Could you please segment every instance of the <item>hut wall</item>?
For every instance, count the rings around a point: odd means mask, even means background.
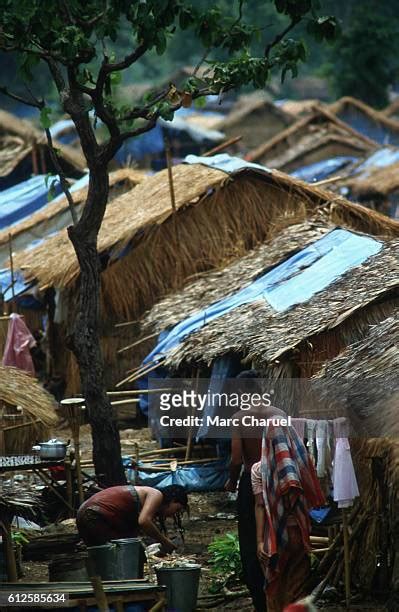
[[[279,116],[269,112],[252,112],[236,124],[227,126],[222,128],[225,134],[227,139],[240,135],[242,136],[241,143],[249,150],[257,147],[287,127],[287,123]]]

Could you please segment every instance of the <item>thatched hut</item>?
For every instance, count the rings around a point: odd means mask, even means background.
[[[381,144],[399,145],[399,122],[389,117],[385,114],[374,109],[363,102],[351,97],[345,96],[329,106],[329,110],[339,118],[350,125],[359,132],[368,137]]]
[[[375,167],[367,170],[367,172],[361,172],[357,174],[345,181],[345,187],[350,190],[351,195],[358,201],[379,211],[393,218],[399,219],[399,163],[397,162],[384,167]]]
[[[0,455],[30,453],[32,445],[37,440],[46,440],[57,421],[54,398],[42,387],[38,381],[17,368],[0,366]]]
[[[287,226],[305,219],[319,208],[326,209],[333,220],[343,220],[351,227],[377,234],[396,232],[399,225],[379,214],[370,215],[367,209],[351,204],[342,198],[306,184],[276,171],[270,172],[257,167],[249,167],[239,160],[241,169],[233,158],[235,170],[231,172],[221,163],[223,170],[197,163],[177,165],[173,169],[175,211],[170,198],[170,187],[166,170],[148,178],[133,190],[112,201],[107,208],[98,243],[102,264],[102,322],[103,347],[107,365],[107,381],[110,385],[123,377],[125,371],[145,354],[145,348],[118,356],[117,350],[137,339],[138,328],[134,325],[115,328],[115,323],[136,321],[163,296],[182,287],[188,279],[243,255],[260,243],[277,234]],[[63,230],[36,248],[17,253],[14,266],[22,270],[27,281],[36,281],[39,291],[54,287],[59,293],[59,303],[69,306],[64,324],[67,329],[74,318],[79,278],[79,266],[67,233]],[[68,372],[68,390],[76,392],[79,383],[74,361],[66,350],[67,362],[61,369]],[[209,158],[209,163],[215,163],[215,158]]]
[[[227,140],[236,136],[242,136],[239,145],[241,150],[249,151],[277,134],[288,126],[294,121],[294,117],[267,99],[256,97],[248,97],[243,100],[238,100],[229,113],[219,121],[215,121],[212,129],[218,130],[224,133]]]
[[[312,264],[297,268],[295,262],[307,256],[309,244],[312,252],[323,252],[322,241],[328,235],[329,241],[337,226],[316,219],[289,228],[273,239],[258,247],[244,257],[219,271],[210,273],[189,285],[179,293],[169,296],[153,308],[146,317],[146,326],[159,331],[172,327],[193,313],[206,310],[226,297],[234,295],[261,277],[271,272],[278,274],[280,264],[284,263],[286,281],[281,277],[269,286],[284,292],[286,283],[286,296],[294,295],[296,290],[293,283],[308,293],[305,299],[291,301],[283,307],[264,290],[261,298],[241,304],[214,318],[204,316],[200,326],[164,354],[164,366],[175,369],[198,367],[207,368],[218,358],[231,353],[238,355],[246,362],[251,362],[268,377],[302,378],[307,379],[317,372],[325,361],[334,357],[345,347],[365,334],[369,325],[385,318],[397,309],[399,302],[399,235],[396,228],[396,238],[382,241],[368,238],[376,248],[373,254],[352,265],[349,260],[361,245],[340,253],[341,245],[333,247],[337,261],[349,261],[343,273],[337,272],[332,281],[316,288],[322,264],[322,255],[316,258],[317,264],[312,277]],[[346,235],[367,239],[366,235],[350,232]],[[300,400],[295,407],[297,413],[303,411]]]
[[[390,316],[376,324],[370,325],[361,339],[351,344],[335,358],[325,363],[312,381],[330,411],[340,409],[354,425],[355,437],[352,441],[360,480],[362,499],[365,506],[371,508],[371,515],[363,536],[360,548],[358,566],[366,576],[360,576],[362,583],[371,582],[374,576],[374,560],[378,559],[379,567],[384,566],[384,574],[388,576],[397,590],[399,583],[399,441],[398,412],[399,406],[399,319],[397,309]],[[370,496],[374,485],[375,497]],[[379,483],[375,489],[375,480]]]
[[[18,118],[3,110],[0,113],[0,188],[4,189],[12,186],[28,178],[33,174],[45,174],[56,171],[50,157],[45,135],[27,121]],[[61,167],[67,176],[77,178],[83,175],[86,164],[83,156],[69,146],[60,144],[55,140],[54,145],[59,151],[58,156]]]
[[[65,195],[61,195],[36,212],[17,224],[0,231],[0,266],[9,255],[9,238],[11,234],[14,251],[22,250],[35,240],[67,227],[72,222],[67,200]],[[146,175],[142,172],[125,168],[110,173],[110,200],[131,189],[144,180]],[[81,187],[75,190],[72,185],[71,194],[78,216],[82,208],[87,195],[88,187],[88,175],[77,184],[84,183]]]
[[[317,162],[338,157],[351,158],[361,158],[368,152],[377,148],[379,144],[364,136],[336,117],[324,107],[319,105],[314,108],[312,113],[297,121],[289,127],[247,154],[246,159],[274,168],[282,169],[286,172],[291,172]]]
[[[312,99],[297,100],[293,100],[287,99],[282,101],[279,105],[284,111],[292,115],[297,119],[306,115],[310,114],[314,109],[314,107],[319,105],[320,101],[314,98]]]

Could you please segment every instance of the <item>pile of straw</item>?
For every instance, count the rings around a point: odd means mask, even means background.
[[[55,410],[55,400],[49,393],[45,391],[38,381],[17,368],[0,366],[0,404],[22,407],[22,420],[17,423],[18,427],[8,429],[4,429],[10,427],[8,419],[3,419],[2,424],[4,439],[4,454],[30,452],[32,443],[38,439],[42,441],[48,437],[51,429],[57,423],[57,416]]]

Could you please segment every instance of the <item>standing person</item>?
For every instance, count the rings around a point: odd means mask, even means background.
[[[257,547],[255,513],[255,498],[252,491],[251,482],[251,467],[260,460],[261,454],[263,427],[244,427],[242,420],[245,415],[263,418],[271,418],[276,415],[284,418],[286,413],[273,407],[252,407],[248,410],[241,410],[233,416],[239,419],[240,425],[232,429],[231,458],[229,472],[229,479],[225,486],[225,490],[235,492],[239,481],[237,501],[238,527],[238,534],[244,581],[250,592],[253,604],[256,612],[266,612],[266,603],[263,586],[264,582],[264,575],[257,554]],[[257,371],[253,370],[240,372],[237,378],[242,379],[254,379],[253,384],[241,385],[240,389],[242,393],[244,385],[247,391],[250,385],[252,393],[260,391]]]
[[[143,486],[116,486],[107,488],[95,494],[83,503],[78,510],[76,522],[79,534],[87,546],[101,545],[114,539],[129,538],[136,537],[140,531],[162,544],[161,551],[168,554],[177,548],[155,524],[153,520],[158,519],[163,527],[165,518],[172,516],[180,529],[180,512],[188,509],[188,498],[185,489],[178,485],[171,485],[159,490],[151,487]]]
[[[310,570],[309,552],[310,548],[310,525],[309,512],[311,508],[323,505],[325,501],[319,484],[314,466],[302,441],[292,426],[285,427],[270,425],[264,431],[261,460],[252,466],[252,484],[255,497],[255,508],[258,557],[262,565],[265,576],[267,607],[269,612],[281,612],[287,604],[297,601],[303,594],[303,586]]]

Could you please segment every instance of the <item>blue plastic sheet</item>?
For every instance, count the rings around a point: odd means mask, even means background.
[[[356,168],[356,173],[361,173],[365,178],[373,169],[386,167],[395,163],[399,162],[399,150],[390,148],[382,148],[375,152],[371,155],[360,165]]]
[[[198,492],[223,490],[225,484],[228,478],[229,468],[229,459],[228,458],[209,464],[201,464],[188,466],[178,467],[176,471],[164,472],[154,472],[150,473],[142,471],[138,470],[139,484],[143,486],[147,486],[159,488],[177,484],[183,486],[187,492]],[[134,482],[135,473],[133,469],[128,469],[127,476],[129,481]]]
[[[59,143],[65,144],[69,144],[74,141],[78,139],[78,135],[73,121],[70,119],[63,119],[60,120],[50,127],[50,132],[53,138],[57,139]],[[65,133],[61,133],[65,130],[69,130]]]
[[[294,177],[310,183],[318,181],[328,177],[335,172],[352,163],[358,162],[358,158],[349,156],[338,156],[333,158],[316,162],[298,169],[289,174]]]
[[[175,326],[164,339],[160,341],[150,354],[145,358],[144,363],[158,359],[178,344],[187,336],[217,318],[224,315],[239,306],[263,299],[277,312],[282,312],[294,305],[308,301],[312,296],[329,286],[349,270],[359,265],[382,249],[382,244],[376,240],[341,229],[335,229],[291,257],[236,293],[223,299],[192,315]]]
[[[164,140],[162,128],[158,123],[153,129],[137,137],[127,140],[118,151],[115,156],[115,159],[121,164],[127,163],[131,159],[139,160],[148,155],[153,155],[164,151]]]
[[[252,168],[263,172],[270,173],[270,169],[258,164],[249,162],[240,158],[231,156],[227,154],[220,154],[209,157],[204,157],[192,155],[185,156],[184,163],[195,164],[202,164],[225,172],[229,174],[248,168]]]
[[[0,272],[0,292],[2,293],[4,301],[8,301],[13,298],[13,294],[11,286],[12,282],[11,277],[11,271],[8,269],[2,269]],[[26,283],[23,276],[19,271],[14,271],[14,295],[17,296],[25,292],[33,283]]]
[[[46,187],[46,177],[43,175],[37,175],[21,183],[0,192],[0,229],[4,229],[14,224],[19,222],[45,206],[48,202],[48,194],[50,183]],[[61,185],[57,179],[54,184],[54,190],[58,195],[61,191]]]

